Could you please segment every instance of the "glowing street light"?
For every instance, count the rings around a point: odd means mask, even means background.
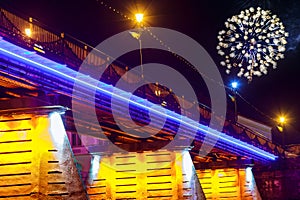
[[[143,21],[144,14],[142,13],[136,13],[135,16],[137,22],[140,23]]]
[[[237,81],[233,81],[231,84],[231,86],[234,90],[238,88],[238,82]]]
[[[284,124],[286,122],[286,118],[284,116],[280,116],[278,120],[280,124]]]
[[[277,121],[278,121],[277,129],[282,133],[282,146],[284,150],[285,148],[285,135],[284,131],[286,122],[287,120],[285,116],[281,115],[282,116],[279,116]]]
[[[237,96],[237,92],[236,88],[237,89],[239,84],[238,83],[237,81],[233,81],[232,83],[231,81],[231,88],[233,92],[233,97],[230,95],[231,98],[234,103],[234,119],[236,123],[237,121],[237,100],[236,102]]]
[[[30,28],[26,28],[25,31],[25,33],[29,38],[32,34],[32,32]]]
[[[142,78],[144,78],[143,70],[143,66],[142,49],[142,42],[141,38],[140,38],[142,34],[141,23],[143,20],[144,14],[142,13],[136,13],[135,16],[136,20],[138,24],[139,29],[138,32],[129,31],[129,32],[131,36],[139,41],[139,46],[140,58],[141,74]]]

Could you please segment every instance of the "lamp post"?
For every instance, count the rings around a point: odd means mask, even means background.
[[[25,30],[24,31],[26,36],[30,38],[32,36],[33,24],[32,26],[33,18],[29,17],[29,27],[25,28]]]
[[[234,121],[237,122],[237,94],[238,82],[234,81],[232,82],[231,83],[231,88],[233,92],[233,96],[232,100],[234,103]]]
[[[144,77],[143,72],[143,67],[142,62],[143,64],[142,53],[142,42],[140,38],[142,33],[141,28],[141,24],[143,20],[144,16],[144,14],[142,13],[136,13],[135,15],[136,23],[137,21],[139,31],[138,32],[134,32],[130,31],[131,36],[139,41],[139,50],[140,58],[141,74],[142,78]]]
[[[285,137],[284,130],[284,126],[286,122],[286,118],[284,116],[280,116],[278,119],[278,124],[279,122],[278,129],[282,134],[282,146],[284,150],[285,148]]]

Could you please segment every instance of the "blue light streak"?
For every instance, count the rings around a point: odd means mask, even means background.
[[[219,138],[219,142],[223,142],[229,145],[237,147],[242,150],[251,151],[254,155],[258,155],[262,158],[269,160],[274,160],[278,157],[274,155],[249,144],[236,139],[223,133],[219,132],[201,124],[187,117],[178,114],[165,108],[161,108],[166,112],[164,112],[151,108],[154,104],[146,100],[132,94],[132,99],[127,98],[131,96],[131,94],[127,92],[114,87],[87,76],[88,75],[81,74],[69,68],[64,65],[60,64],[36,54],[28,54],[28,50],[22,48],[12,44],[0,38],[0,52],[2,52],[2,55],[21,61],[40,68],[52,73],[57,76],[65,78],[74,82],[76,81],[88,88],[95,89],[105,94],[111,95],[120,100],[124,102],[129,102],[137,106],[151,111],[161,116],[162,115],[179,123],[185,125],[188,130],[196,130],[210,135]],[[85,77],[90,80],[87,82],[76,78],[77,74],[78,75]],[[122,92],[128,95],[121,96]],[[19,54],[11,52],[15,50]],[[117,93],[112,92],[114,89]],[[90,84],[92,83],[98,83],[96,84]],[[100,87],[96,85],[102,85]]]

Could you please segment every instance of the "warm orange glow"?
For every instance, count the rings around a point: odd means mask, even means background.
[[[140,13],[136,13],[138,14],[135,14],[136,21],[139,23],[141,23],[143,20],[144,14]]]
[[[160,96],[161,95],[161,91],[159,90],[155,90],[155,94],[156,96]]]
[[[278,132],[283,132],[283,127],[281,126],[277,126],[277,129],[280,131]]]
[[[32,34],[32,32],[30,28],[26,28],[25,31],[25,33],[29,38]]]
[[[282,124],[286,122],[286,118],[283,116],[279,117],[279,121],[278,119],[279,123],[281,123]]]

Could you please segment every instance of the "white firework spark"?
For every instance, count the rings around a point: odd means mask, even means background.
[[[257,76],[266,75],[269,68],[275,69],[278,60],[284,58],[285,45],[287,44],[286,38],[288,34],[285,30],[285,28],[280,20],[276,15],[271,15],[270,10],[262,10],[260,7],[256,8],[251,7],[228,19],[225,23],[226,30],[222,30],[219,32],[218,39],[219,42],[217,46],[218,53],[226,59],[219,63],[223,66],[227,67],[226,73],[229,74],[233,70],[237,69],[237,76],[241,77],[244,76],[251,82],[253,76]]]

